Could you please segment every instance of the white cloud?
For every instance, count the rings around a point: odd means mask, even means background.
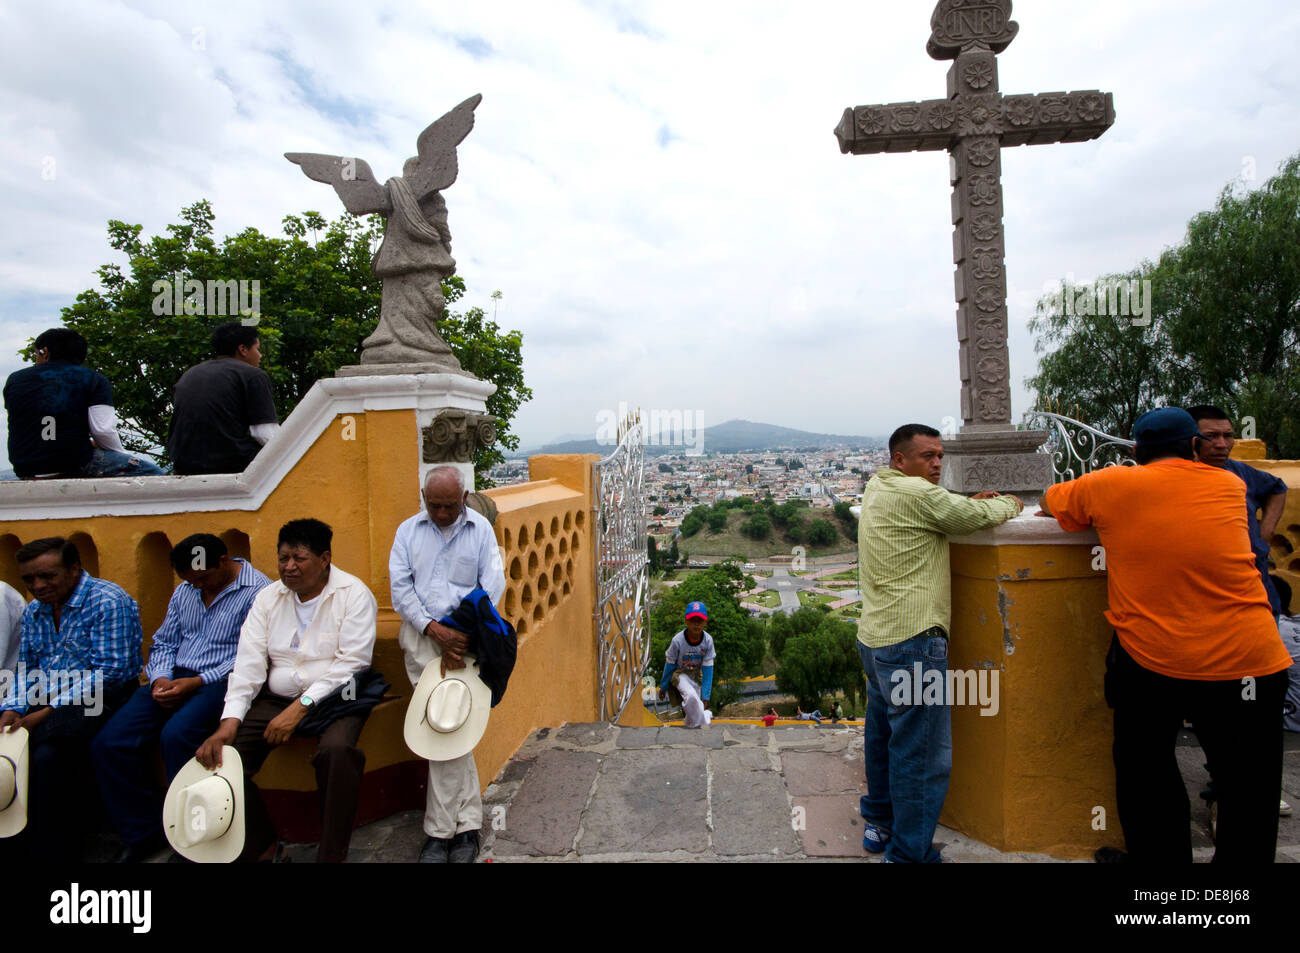
[[[887,433],[900,419],[937,421],[956,411],[958,391],[946,157],[940,154],[843,157],[830,131],[847,105],[942,97],[947,66],[926,57],[929,5],[753,2],[366,4],[351,3],[154,3],[9,4],[0,20],[0,200],[8,221],[0,243],[0,371],[18,366],[8,355],[95,281],[95,268],[115,257],[104,238],[108,218],[133,222],[155,235],[201,196],[212,200],[219,236],[250,226],[278,235],[282,216],[313,208],[337,216],[338,198],[281,158],[286,150],[361,155],[381,179],[398,172],[424,125],[471,93],[483,92],[475,129],[460,150],[460,180],[447,192],[454,253],[469,289],[464,304],[491,308],[490,291],[500,289],[499,323],[524,331],[525,376],[536,395],[516,420],[525,444],[594,429],[595,411],[623,400],[649,407],[701,409],[713,423],[734,416],[838,433]],[[1037,292],[1052,278],[1126,270],[1181,237],[1185,226],[1253,156],[1260,182],[1300,146],[1300,80],[1291,63],[1300,38],[1300,14],[1285,0],[1262,2],[1232,17],[1210,2],[1100,0],[1085,6],[1026,0],[1015,5],[1021,33],[998,61],[1004,93],[1100,88],[1114,93],[1118,121],[1099,141],[1003,151],[1015,412],[1028,406],[1020,381],[1035,369],[1025,325]],[[45,157],[54,157],[56,177],[42,178]]]

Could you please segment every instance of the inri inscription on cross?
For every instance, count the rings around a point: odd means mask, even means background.
[[[852,107],[845,111],[835,131],[843,154],[945,150],[950,153],[954,255],[963,432],[1007,429],[1011,421],[1007,328],[1005,253],[1000,148],[1028,144],[1084,141],[1100,136],[1114,121],[1113,95],[1094,90],[1005,96],[999,92],[996,56],[1014,40],[1019,26],[1011,20],[1011,0],[939,0],[931,19],[932,33],[926,48],[932,58],[955,60],[947,75],[947,99]]]

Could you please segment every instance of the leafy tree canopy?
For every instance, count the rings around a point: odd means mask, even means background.
[[[111,220],[108,224],[109,246],[128,257],[127,267],[110,262],[97,270],[102,290],[84,290],[62,313],[65,325],[84,335],[90,347],[87,362],[110,380],[126,446],[144,451],[164,444],[170,422],[172,392],[178,377],[188,368],[211,357],[210,333],[217,324],[238,319],[238,300],[221,299],[222,314],[207,313],[209,302],[175,308],[175,294],[157,289],[196,279],[201,284],[242,280],[258,282],[259,324],[264,369],[272,380],[278,412],[286,418],[318,378],[333,376],[339,366],[358,363],[362,343],[378,323],[382,283],[370,271],[371,254],[382,237],[383,218],[375,215],[363,220],[347,213],[331,223],[314,210],[283,218],[284,238],[271,238],[250,227],[217,243],[212,234],[214,214],[208,201],[202,200],[182,210],[179,223],[168,225],[165,234],[141,239],[142,226]],[[509,426],[519,406],[533,396],[523,379],[520,332],[503,332],[478,307],[459,313],[446,313],[439,330],[466,370],[497,385],[497,392],[487,400],[487,411],[499,419],[498,446],[482,451],[475,461],[477,483],[487,487],[486,470],[504,458],[500,448],[517,449],[518,439]],[[442,284],[449,305],[463,297],[464,280],[454,275]]]
[[[1038,407],[1075,417],[1106,432],[1128,437],[1138,415],[1156,406],[1210,403],[1223,407],[1244,430],[1243,418],[1253,419],[1256,433],[1276,458],[1300,458],[1300,157],[1286,161],[1278,174],[1253,191],[1226,187],[1212,209],[1194,216],[1181,243],[1126,274],[1103,277],[1093,286],[1075,290],[1075,307],[1066,310],[1062,296],[1045,295],[1030,325],[1040,357],[1038,373],[1027,381],[1036,392]],[[1120,282],[1151,282],[1147,314],[1112,314],[1109,291]],[[1105,299],[1107,315],[1097,307]]]

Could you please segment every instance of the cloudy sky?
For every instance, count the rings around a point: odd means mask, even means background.
[[[623,402],[697,412],[707,425],[737,417],[817,431],[877,435],[908,419],[939,423],[959,411],[946,156],[938,153],[844,157],[831,131],[846,106],[942,97],[947,65],[925,55],[932,4],[924,0],[830,2],[549,0],[529,2],[132,2],[0,2],[0,375],[21,366],[13,352],[95,282],[97,266],[122,259],[106,245],[105,222],[119,218],[157,234],[200,197],[213,202],[218,237],[252,226],[278,236],[283,215],[314,208],[333,219],[342,209],[334,193],[281,158],[287,150],[363,156],[381,180],[398,173],[424,125],[474,92],[483,94],[475,128],[460,150],[460,178],[446,193],[455,257],[469,290],[464,303],[492,308],[491,291],[500,289],[499,323],[524,332],[525,376],[536,397],[518,413],[516,429],[527,447],[564,435],[594,435],[598,414]],[[1114,93],[1116,124],[1096,141],[1003,151],[1015,418],[1029,405],[1023,380],[1036,366],[1027,324],[1035,299],[1053,279],[1126,270],[1181,238],[1187,220],[1236,178],[1257,186],[1300,147],[1300,6],[1288,0],[1228,4],[1198,0],[1016,0],[1019,35],[998,61],[1004,94],[1099,89]]]

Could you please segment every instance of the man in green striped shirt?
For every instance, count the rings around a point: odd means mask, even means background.
[[[890,467],[877,472],[864,489],[859,530],[859,572],[863,606],[858,635],[868,692],[864,748],[868,793],[860,799],[865,849],[873,853],[884,851],[887,862],[939,862],[932,840],[946,794],[951,764],[951,732],[947,692],[947,643],[951,613],[948,535],[964,535],[1003,523],[1021,512],[1021,500],[989,490],[967,498],[938,486],[944,452],[939,431],[924,425],[911,423],[897,429],[889,440]]]

